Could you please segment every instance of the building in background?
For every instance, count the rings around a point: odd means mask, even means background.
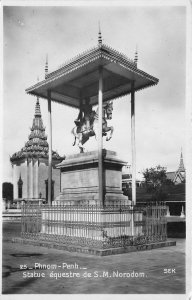
[[[178,169],[176,171],[166,172],[167,178],[168,179],[170,179],[175,185],[183,183],[185,183],[186,174],[184,164],[182,150],[181,153],[179,165]],[[125,189],[126,187],[131,188],[132,184],[132,178],[131,165],[128,165],[128,164],[123,168],[122,181],[122,188]],[[139,188],[144,188],[145,186],[145,180],[142,174],[140,173],[138,173],[136,179],[136,187]]]
[[[172,172],[166,172],[167,177],[173,184],[168,184],[163,187],[164,196],[164,200],[167,205],[168,209],[168,215],[173,216],[185,216],[185,182],[186,174],[184,164],[182,150],[181,152],[179,166],[177,170]],[[137,173],[136,188],[136,193],[137,203],[146,203],[152,200],[152,193],[147,191],[144,178]],[[131,190],[132,182],[131,169],[131,165],[124,167],[124,172],[122,176],[122,187],[124,194],[128,196],[131,201]]]
[[[19,151],[15,153],[11,156],[10,160],[12,164],[13,176],[13,195],[14,201],[18,202],[22,200],[31,200],[42,199],[47,200],[48,194],[48,150],[49,146],[47,141],[47,137],[45,133],[45,128],[43,124],[40,107],[39,100],[37,97],[35,109],[35,113],[31,130],[28,140],[23,148]],[[65,158],[60,156],[56,151],[52,151],[52,158],[53,162],[52,169],[52,199],[59,195],[60,191],[60,170],[56,169],[56,165],[61,162]]]
[[[181,152],[180,161],[178,169],[174,172],[167,172],[166,175],[167,173],[167,178],[173,181],[174,185],[175,184],[185,183],[185,179],[186,177],[184,164],[183,159],[183,155],[181,150]]]
[[[131,165],[128,165],[128,164],[123,168],[122,177],[122,188],[123,190],[127,188],[131,188],[132,186],[132,174]],[[143,173],[137,173],[136,176],[136,188],[143,187],[145,182],[144,178],[142,174]]]

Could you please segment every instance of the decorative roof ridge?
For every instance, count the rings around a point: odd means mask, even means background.
[[[69,67],[72,64],[76,62],[83,57],[93,53],[94,51],[98,51],[107,50],[113,52],[114,54],[119,56],[127,61],[128,61],[134,65],[136,65],[136,63],[131,59],[127,56],[121,52],[116,50],[110,46],[107,45],[102,43],[101,45],[98,45],[88,49],[77,55],[71,58],[62,64],[58,66],[58,68],[53,70],[53,71],[48,73],[46,77],[46,79],[50,78],[54,73],[65,67]]]
[[[134,71],[142,76],[144,76],[151,79],[152,80],[156,82],[155,84],[157,84],[159,81],[160,80],[155,77],[138,68],[137,69],[137,65],[134,61],[134,60],[129,59],[127,56],[121,53],[106,45],[103,45],[112,51],[114,55],[118,55],[124,65],[120,64],[124,67],[126,64],[126,67],[130,67],[130,65],[128,66],[127,63],[131,64],[131,68],[132,66],[134,69]]]
[[[39,151],[39,150],[35,152],[34,149],[29,151],[25,150],[22,148],[21,150],[14,153],[10,158],[10,160],[12,163],[21,159],[27,158],[37,158],[39,159],[44,158],[48,159],[48,148],[45,149],[45,148]],[[52,158],[61,162],[61,160],[65,159],[66,156],[60,156],[57,151],[52,150]]]
[[[26,89],[27,94],[28,93],[35,88],[39,88],[48,82],[54,81],[62,76],[70,73],[77,69],[86,65],[95,60],[103,57],[114,62],[118,62],[121,66],[127,69],[134,70],[134,72],[143,77],[145,77],[154,82],[149,85],[147,83],[146,87],[157,84],[159,81],[157,78],[137,68],[137,64],[132,60],[122,53],[105,44],[101,44],[87,50],[76,56],[72,58],[67,62],[61,65],[59,69],[56,69],[47,75],[45,79]],[[144,87],[137,89],[138,90],[143,89]],[[46,98],[41,95],[42,98]],[[55,101],[58,102],[60,101]]]
[[[61,69],[72,64],[86,55],[88,55],[94,51],[100,49],[100,46],[95,46],[91,48],[90,48],[87,50],[85,50],[81,53],[65,61],[63,64],[59,65],[57,69],[55,69],[52,71],[48,73],[46,78],[52,77],[51,76],[52,74]]]
[[[128,61],[133,64],[136,65],[134,61],[134,59],[131,59],[126,55],[119,51],[115,49],[110,46],[109,46],[106,44],[102,44],[100,48],[102,49],[103,48],[111,51],[117,55],[120,56],[127,61]]]
[[[28,94],[30,90],[36,87],[40,87],[48,81],[54,81],[55,79],[54,75],[56,74],[58,78],[59,77],[62,76],[62,72],[65,67],[66,67],[69,69],[64,71],[67,73],[69,73],[75,69],[76,69],[80,68],[77,66],[73,66],[73,63],[78,63],[78,61],[74,61],[69,64],[63,65],[64,66],[60,69],[56,69],[56,70],[52,72],[47,75],[46,79],[42,80],[42,81],[37,83],[30,87],[25,90]],[[83,62],[81,66],[83,66],[87,64],[89,62],[84,63]],[[95,47],[95,51],[96,50],[99,50],[99,47]],[[97,59],[97,57],[95,58],[90,60],[90,62],[96,59]],[[98,51],[98,55],[99,55],[99,51]],[[42,95],[41,98],[43,98]]]

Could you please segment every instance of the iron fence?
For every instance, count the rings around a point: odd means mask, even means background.
[[[71,245],[87,246],[97,248],[124,247],[134,245],[139,245],[161,241],[165,241],[167,237],[166,207],[163,203],[159,203],[141,206],[116,205],[104,207],[97,205],[65,205],[62,203],[55,205],[41,205],[27,204],[23,205],[21,217],[22,227],[21,235],[24,239],[28,239],[53,242]]]

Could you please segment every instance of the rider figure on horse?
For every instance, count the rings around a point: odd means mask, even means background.
[[[78,141],[78,145],[80,150],[80,153],[84,152],[84,148],[83,146],[90,137],[94,135],[97,140],[98,130],[99,111],[99,106],[96,111],[92,110],[92,106],[90,103],[89,99],[85,99],[84,103],[81,103],[80,107],[80,111],[77,118],[74,122],[76,126],[72,129],[72,134],[74,135],[75,139],[73,143],[73,147],[76,143],[76,139]],[[113,132],[113,126],[108,126],[107,124],[107,120],[112,120],[113,102],[107,101],[107,102],[103,104],[102,119],[102,136],[106,136],[106,141],[108,141],[112,138]]]
[[[77,118],[74,122],[75,122],[76,126],[81,128],[81,131],[84,131],[89,132],[93,130],[93,124],[94,116],[95,112],[92,110],[92,106],[89,102],[89,99],[86,99],[85,102],[85,104],[81,105],[80,110],[80,111]]]

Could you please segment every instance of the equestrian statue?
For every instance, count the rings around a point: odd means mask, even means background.
[[[96,111],[92,110],[92,105],[87,102],[87,103],[81,106],[80,111],[77,118],[74,122],[76,126],[72,129],[72,135],[73,133],[75,139],[73,145],[73,147],[76,143],[77,140],[78,142],[77,144],[80,150],[80,154],[84,152],[84,148],[83,146],[88,140],[91,136],[95,136],[96,140],[97,138],[98,124],[98,107]],[[107,120],[112,120],[113,103],[112,101],[108,101],[103,104],[103,109],[102,114],[103,118],[102,125],[102,135],[106,137],[106,141],[109,141],[112,137],[114,129],[113,126],[108,126],[107,124]]]

